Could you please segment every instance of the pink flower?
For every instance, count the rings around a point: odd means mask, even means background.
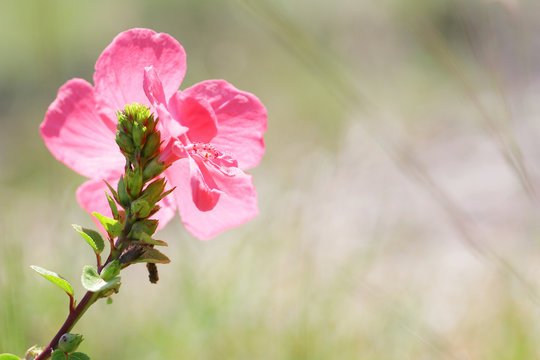
[[[159,203],[162,208],[154,217],[160,220],[160,229],[172,218],[177,208],[188,231],[200,239],[208,239],[231,227],[240,225],[258,214],[255,191],[251,177],[242,171],[257,165],[264,154],[263,135],[266,129],[266,109],[254,95],[239,90],[223,80],[204,81],[182,91],[178,90],[186,70],[185,53],[181,45],[169,35],[146,29],[132,29],[118,35],[100,56],[96,64],[94,77],[95,87],[81,79],[72,79],[61,87],[55,101],[50,105],[40,129],[45,144],[56,158],[80,174],[91,179],[77,189],[77,198],[82,208],[89,212],[95,211],[111,216],[105,196],[105,179],[114,186],[123,172],[125,161],[114,140],[116,128],[116,111],[123,109],[126,104],[137,102],[151,107],[159,117],[163,143],[162,160],[172,164],[164,173],[169,185],[177,189]]]

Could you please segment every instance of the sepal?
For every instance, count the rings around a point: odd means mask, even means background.
[[[112,213],[115,220],[119,220],[119,216],[118,209],[116,204],[115,199],[111,198],[107,192],[106,195],[106,196]]]

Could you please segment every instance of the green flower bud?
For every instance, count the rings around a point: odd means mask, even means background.
[[[143,171],[143,180],[146,181],[152,179],[162,173],[167,167],[164,163],[159,160],[159,157],[156,157],[147,164]]]
[[[125,180],[128,194],[130,195],[130,198],[137,198],[139,195],[143,185],[143,178],[141,169],[137,168],[136,170],[128,170],[126,173],[126,178]]]
[[[132,123],[130,119],[122,112],[117,112],[118,123],[117,126],[118,131],[123,132],[127,134],[131,134],[132,128]]]
[[[131,209],[132,213],[136,215],[139,218],[144,218],[148,216],[152,208],[153,204],[152,203],[152,207],[146,200],[142,198],[141,198],[134,200],[131,204]]]
[[[159,149],[160,144],[161,140],[159,131],[157,132],[153,132],[149,134],[149,135],[146,139],[146,141],[142,150],[142,157],[146,159],[148,159],[152,157]]]
[[[62,351],[66,353],[70,353],[75,351],[79,345],[83,340],[83,336],[79,334],[74,334],[66,333],[61,336],[59,341],[58,344],[58,348]]]
[[[129,196],[125,185],[124,178],[125,177],[121,176],[118,185],[117,190],[120,206],[121,204],[124,208],[130,205],[131,200]]]
[[[116,142],[122,151],[127,154],[131,154],[134,152],[135,148],[134,144],[132,140],[126,133],[119,131],[117,131]]]
[[[132,136],[133,142],[137,148],[141,148],[143,144],[144,137],[146,129],[145,129],[144,125],[143,125],[139,123],[134,123],[133,126],[132,132]]]
[[[143,105],[137,103],[133,103],[125,106],[124,109],[123,114],[134,123],[144,124],[151,115],[149,108]]]
[[[165,186],[165,179],[163,178],[159,178],[161,179],[156,180],[151,183],[144,189],[142,197],[144,197],[150,203],[154,204],[160,199],[161,195],[164,190]]]
[[[101,278],[106,281],[108,281],[112,279],[117,276],[120,273],[121,267],[118,260],[114,260],[106,266],[104,267],[100,273]]]
[[[145,124],[146,129],[147,127],[147,134],[152,133],[155,131],[155,128],[157,124],[158,120],[154,119],[154,118],[153,114],[150,114],[149,118],[148,116],[148,120]]]
[[[139,220],[132,225],[132,231],[135,232],[139,232],[137,233],[143,232],[151,236],[156,230],[158,225],[158,221],[156,220],[151,220],[145,219],[143,220]]]

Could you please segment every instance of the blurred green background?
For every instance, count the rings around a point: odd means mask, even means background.
[[[30,270],[31,263],[56,271],[71,281],[80,297],[84,293],[78,279],[83,265],[95,262],[92,253],[69,224],[93,225],[89,216],[78,207],[73,192],[85,180],[54,159],[39,137],[38,128],[59,87],[74,76],[91,81],[96,58],[118,33],[133,27],[146,27],[173,35],[187,51],[188,69],[183,88],[205,79],[222,78],[260,98],[268,109],[267,153],[262,163],[252,171],[260,200],[260,217],[205,243],[190,237],[177,217],[158,237],[170,243],[166,251],[173,263],[159,267],[161,279],[157,285],[149,284],[144,266],[128,268],[112,305],[101,302],[92,307],[74,330],[87,338],[80,349],[99,359],[540,359],[540,237],[538,193],[540,181],[540,82],[540,5],[534,1],[440,0],[324,1],[320,0],[126,1],[0,0],[0,351],[22,355],[32,344],[46,345],[65,319],[67,297]]]

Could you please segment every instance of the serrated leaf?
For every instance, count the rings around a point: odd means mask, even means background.
[[[103,226],[109,235],[113,238],[117,237],[121,233],[122,229],[122,225],[119,221],[105,216],[96,212],[93,212],[92,215],[94,215]]]
[[[94,292],[99,292],[107,290],[112,288],[120,281],[120,277],[116,277],[108,281],[103,280],[99,275],[96,270],[96,269],[88,265],[83,268],[83,271],[81,279],[83,287],[88,290]]]
[[[115,201],[106,191],[106,195],[109,205],[109,206],[113,215],[114,219],[118,220],[119,218],[118,209]]]
[[[58,349],[54,351],[51,356],[51,360],[66,360],[66,356],[64,352]]]
[[[84,353],[80,352],[73,352],[75,353],[71,353],[68,358],[70,360],[90,360],[90,357]]]
[[[72,287],[69,282],[56,273],[34,265],[29,266],[35,271],[54,284],[62,289],[71,297],[73,297],[73,291]]]
[[[165,255],[159,251],[153,248],[146,248],[142,254],[134,263],[144,262],[153,263],[160,263],[165,264],[170,262],[170,259]]]
[[[96,254],[100,254],[103,250],[105,246],[104,241],[101,235],[97,231],[90,229],[84,228],[76,224],[72,224],[72,226],[83,238],[94,250]]]
[[[4,353],[5,354],[0,354],[0,360],[21,360],[20,358],[12,354]]]

